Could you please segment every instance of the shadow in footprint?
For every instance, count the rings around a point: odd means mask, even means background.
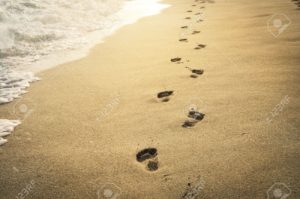
[[[170,100],[170,96],[173,95],[174,91],[162,91],[164,92],[160,92],[157,94],[157,98],[162,102],[168,102]]]
[[[169,61],[174,62],[177,63],[175,62],[180,62],[182,59],[178,57],[174,58],[170,58],[172,59]]]
[[[147,165],[147,170],[152,171],[156,171],[158,168],[158,161],[156,160],[149,160],[149,161]]]
[[[205,116],[206,115],[202,113],[195,110],[190,110],[188,114],[188,118],[182,125],[183,128],[190,128],[194,127],[197,123],[203,120]]]
[[[205,114],[202,113],[197,111],[191,110],[189,113],[188,117],[193,119],[197,121],[200,121],[204,119]]]
[[[184,38],[178,40],[181,42],[188,42],[188,39]]]
[[[195,126],[197,122],[198,121],[194,121],[186,120],[182,125],[183,128],[191,128]]]
[[[192,35],[197,34],[201,33],[199,32],[201,31],[194,31],[193,30]]]
[[[193,48],[197,50],[202,49],[206,47],[206,45],[202,44],[198,44],[197,47]]]
[[[146,162],[146,169],[150,171],[156,171],[158,169],[159,165],[158,160],[156,156],[157,156],[157,149],[155,148],[146,148],[137,153],[136,158],[137,161],[141,163],[144,162]]]
[[[185,67],[193,73],[189,76],[192,78],[196,78],[204,73],[204,70],[202,69],[193,69],[189,67]]]
[[[157,156],[157,149],[155,148],[147,148],[142,150],[136,154],[136,158],[138,162],[142,162],[148,159],[153,158]]]

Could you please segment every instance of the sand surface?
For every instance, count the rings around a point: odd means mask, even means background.
[[[181,199],[187,191],[195,195],[187,198],[231,199],[240,198],[267,198],[267,191],[276,182],[282,192],[289,194],[288,198],[295,199],[300,197],[300,157],[299,153],[300,105],[299,75],[300,51],[300,11],[295,2],[287,0],[218,0],[214,2],[166,0],[172,6],[158,15],[142,19],[137,23],[125,27],[94,48],[86,58],[59,66],[39,74],[43,80],[30,86],[29,93],[19,100],[1,107],[0,116],[11,119],[24,118],[23,122],[8,138],[9,142],[0,148],[0,199],[16,198],[21,193],[28,198],[105,198],[112,189],[112,198],[145,199]],[[152,172],[146,170],[146,163],[136,161],[136,152],[148,147],[155,147],[158,153],[155,159],[159,162],[159,170]],[[290,21],[277,38],[269,30],[267,23],[275,13],[284,13]],[[192,105],[205,114],[205,118],[190,129],[181,128],[182,123],[187,119],[186,112]],[[157,102],[156,93],[165,90],[175,90],[169,102]],[[186,66],[204,69],[204,74],[196,78],[191,78]],[[179,56],[184,61],[180,64],[172,63],[170,59]],[[17,110],[24,103],[28,111],[18,114]],[[205,48],[195,50],[196,44],[205,44]],[[187,38],[189,42],[179,42],[179,38]],[[194,30],[202,32],[198,34],[190,34]],[[185,25],[189,26],[188,30],[180,28]]]

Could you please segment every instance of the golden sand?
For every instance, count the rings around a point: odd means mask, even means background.
[[[166,0],[172,6],[158,15],[144,18],[134,24],[124,27],[91,50],[90,54],[83,59],[62,65],[39,74],[43,81],[34,84],[19,102],[27,104],[31,112],[9,138],[9,142],[0,148],[0,198],[15,198],[28,184],[32,185],[26,198],[98,198],[109,198],[110,194],[116,198],[141,199],[173,199],[188,198],[187,194],[192,194],[191,198],[245,198],[267,198],[267,192],[275,182],[280,182],[281,190],[286,193],[291,189],[288,198],[300,198],[299,142],[300,94],[299,88],[300,38],[300,13],[293,1],[271,0],[255,0],[251,1],[239,0],[221,0],[214,2]],[[146,162],[137,162],[136,155],[139,151],[148,147],[157,148],[157,154],[152,161],[158,163],[158,170],[148,172]],[[191,128],[182,128],[182,124],[188,118],[186,114],[190,107],[196,108],[205,114],[204,119]],[[291,22],[279,35],[273,23],[269,30],[267,24],[275,13],[284,13]],[[0,114],[7,118],[16,119],[12,112],[15,102],[2,107]],[[161,102],[156,99],[157,93],[166,90],[174,91],[168,102]],[[184,67],[203,69],[205,73],[195,78],[190,78],[191,71]],[[183,63],[173,63],[170,58],[181,57]]]

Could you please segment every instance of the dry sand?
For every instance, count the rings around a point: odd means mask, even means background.
[[[0,198],[14,198],[27,187],[26,198],[97,198],[97,192],[102,193],[105,186],[113,190],[115,198],[146,199],[181,199],[191,183],[198,198],[250,198],[267,198],[267,190],[276,182],[285,183],[288,189],[279,184],[282,192],[292,191],[288,198],[300,198],[300,158],[299,154],[300,104],[299,76],[300,50],[300,12],[295,2],[287,0],[231,0],[220,0],[213,2],[166,0],[172,6],[158,15],[142,19],[138,23],[126,26],[94,48],[86,58],[63,65],[39,74],[43,80],[33,85],[20,101],[3,106],[0,113],[5,118],[16,119],[13,108],[25,103],[30,109],[19,117],[27,117],[9,138],[9,142],[0,148]],[[146,170],[145,163],[136,162],[136,153],[147,147],[156,147],[158,152],[159,169],[152,172]],[[268,30],[267,22],[275,13],[283,13],[291,20],[291,24],[276,38]],[[180,127],[186,118],[185,111],[193,104],[206,114],[205,118],[193,128],[187,129]],[[157,102],[155,97],[158,92],[169,89],[176,91],[169,102],[163,103]],[[204,74],[195,79],[189,77],[190,73],[184,66],[205,69]],[[189,42],[178,42],[183,31],[180,27],[186,25],[193,26],[184,37]],[[178,56],[183,58],[184,64],[171,63],[170,59]],[[204,13],[203,22],[195,23],[199,11]],[[206,45],[204,49],[194,50],[197,43]],[[199,34],[189,34],[193,30],[200,30]]]

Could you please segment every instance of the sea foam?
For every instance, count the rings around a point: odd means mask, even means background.
[[[139,18],[159,13],[163,9],[169,5],[160,4],[158,0],[63,0],[16,0],[0,1],[0,101],[0,105],[10,102],[19,97],[26,92],[26,88],[30,86],[30,83],[39,80],[34,74],[65,62],[81,58],[86,55],[91,47],[100,42],[107,36],[112,34],[116,30],[124,25],[136,22]],[[10,120],[0,119],[0,133],[7,134],[11,132],[21,122],[17,120]],[[6,140],[0,136],[0,145],[4,144]],[[1,133],[1,130],[7,129]]]
[[[8,140],[2,137],[4,137],[10,135],[12,131],[13,131],[16,126],[20,124],[20,121],[18,120],[12,120],[0,119],[0,146],[6,143],[7,141]]]

